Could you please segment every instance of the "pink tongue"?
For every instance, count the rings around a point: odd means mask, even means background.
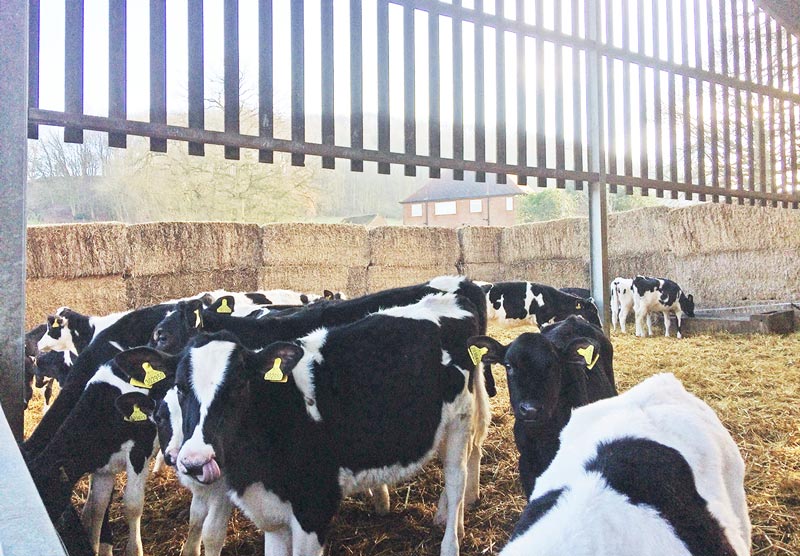
[[[209,484],[215,481],[220,478],[221,472],[215,459],[211,459],[204,465],[202,470],[203,472],[200,481],[205,484]]]

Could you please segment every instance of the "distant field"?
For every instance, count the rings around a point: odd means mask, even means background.
[[[619,389],[623,391],[655,372],[673,372],[687,388],[712,406],[738,443],[747,464],[746,486],[753,525],[753,554],[774,556],[800,553],[800,349],[800,332],[787,336],[698,336],[681,340],[659,337],[640,339],[627,335],[613,335],[615,370]],[[437,464],[432,464],[415,480],[392,489],[392,510],[388,516],[373,516],[370,503],[359,498],[345,501],[331,529],[327,554],[334,556],[438,555],[441,530],[431,525],[443,479]],[[499,394],[493,401],[493,420],[487,441],[481,475],[483,497],[477,507],[466,510],[466,536],[462,548],[462,555],[497,554],[504,545],[525,503],[517,482],[516,461],[504,374],[495,366]],[[189,495],[178,485],[171,471],[150,481],[142,527],[145,554],[178,555],[187,530]],[[238,514],[230,522],[224,555],[263,555],[263,540],[247,519]],[[127,532],[116,492],[112,516],[117,550],[123,554]],[[529,328],[490,328],[491,335],[505,343]],[[86,486],[84,481],[73,500],[82,505]],[[41,399],[36,397],[31,415],[39,415]],[[26,431],[32,430],[35,419],[27,418]]]

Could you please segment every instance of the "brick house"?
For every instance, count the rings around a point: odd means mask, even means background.
[[[466,172],[464,181],[457,181],[451,178],[433,179],[406,199],[400,202],[403,206],[403,224],[413,226],[428,226],[457,227],[466,225],[477,226],[512,226],[515,222],[515,196],[525,194],[514,183],[498,184],[495,175],[486,175],[486,182],[480,183],[475,181],[474,173]]]

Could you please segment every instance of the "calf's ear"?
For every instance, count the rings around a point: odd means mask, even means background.
[[[325,289],[323,292],[323,298],[327,300],[333,300],[335,297],[332,291]]]
[[[582,337],[576,339],[569,343],[566,347],[562,349],[562,354],[568,362],[583,366],[588,371],[593,370],[600,358],[600,346],[595,342],[586,337]]]
[[[226,314],[231,314],[234,310],[235,304],[233,296],[229,295],[225,295],[218,298],[214,303],[210,305],[208,310],[215,313]]]
[[[131,392],[120,395],[115,401],[115,407],[126,422],[137,423],[147,422],[155,409],[155,402],[146,395],[139,392]]]
[[[292,370],[302,358],[304,351],[300,346],[289,342],[276,342],[269,345],[260,352],[255,355],[255,360],[251,366],[254,372],[264,380],[268,382],[276,382],[283,383],[288,381],[288,377]]]
[[[194,299],[186,302],[183,308],[183,317],[189,325],[194,328],[201,329],[203,326],[202,313],[204,305],[202,299]]]
[[[116,355],[113,362],[121,371],[130,377],[130,384],[137,387],[150,389],[155,386],[174,382],[174,377],[180,356],[173,356],[148,347],[137,347],[123,352]]]
[[[482,361],[486,363],[497,363],[502,364],[508,346],[504,346],[494,339],[488,336],[474,336],[469,339],[467,344],[470,355],[474,364],[477,364]]]

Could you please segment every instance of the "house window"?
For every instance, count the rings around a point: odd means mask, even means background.
[[[514,209],[513,197],[507,197],[506,200],[506,210],[509,211],[513,211]]]
[[[411,207],[411,216],[414,217],[421,217],[423,212],[423,209],[422,204],[412,204]]]
[[[434,211],[435,215],[453,215],[457,213],[456,206],[456,201],[450,201],[448,202],[439,202],[435,203],[434,207]]]
[[[470,200],[470,212],[473,213],[478,213],[482,212],[483,209],[482,204],[482,200],[478,199],[474,199]]]

